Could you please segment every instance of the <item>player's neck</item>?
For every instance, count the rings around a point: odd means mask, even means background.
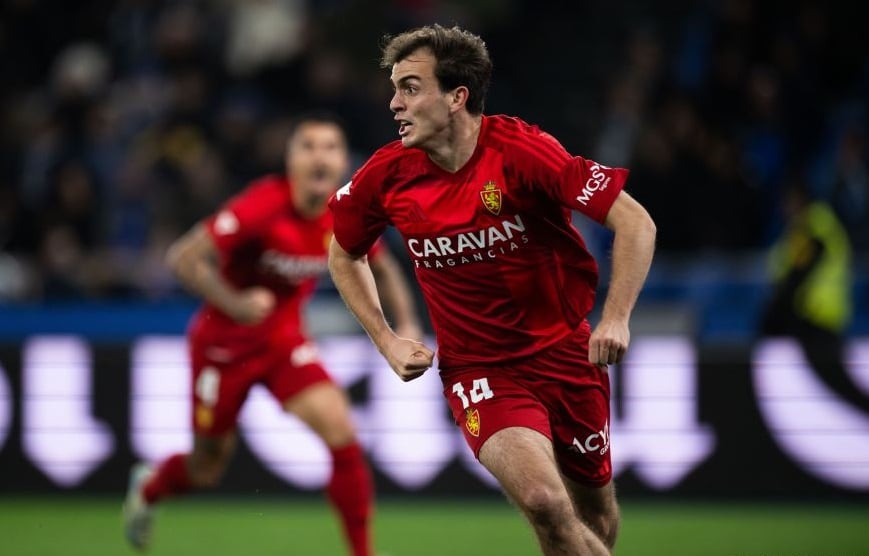
[[[454,173],[460,170],[472,157],[477,145],[482,123],[482,116],[472,116],[465,113],[457,116],[448,130],[446,139],[440,147],[428,151],[429,158],[438,166],[449,172]]]
[[[326,203],[321,199],[311,196],[307,196],[294,192],[292,200],[293,208],[298,215],[305,219],[313,220],[320,217],[326,209]]]

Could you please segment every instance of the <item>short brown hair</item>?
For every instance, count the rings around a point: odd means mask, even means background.
[[[410,30],[395,36],[385,36],[383,42],[383,54],[380,67],[389,68],[401,61],[419,48],[428,48],[436,59],[434,74],[439,83],[441,91],[448,91],[463,85],[468,88],[469,94],[466,106],[469,113],[478,115],[482,113],[492,71],[492,64],[485,42],[478,36],[456,26],[449,28],[436,24]]]

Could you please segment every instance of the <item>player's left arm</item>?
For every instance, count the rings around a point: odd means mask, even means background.
[[[589,344],[589,362],[602,366],[620,362],[630,342],[629,318],[649,271],[655,247],[656,227],[651,217],[642,205],[622,190],[607,213],[604,225],[615,233],[612,249],[612,269],[608,292],[602,310],[601,320],[592,333]]]
[[[421,341],[423,333],[411,288],[395,256],[385,246],[377,251],[376,256],[369,256],[369,264],[375,280],[380,297],[387,312],[393,320],[393,328],[398,336]]]

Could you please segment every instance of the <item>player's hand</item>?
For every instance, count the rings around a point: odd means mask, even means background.
[[[239,292],[238,296],[233,301],[228,312],[230,317],[242,324],[251,325],[255,325],[261,322],[271,313],[275,306],[276,302],[274,294],[268,289],[261,287],[252,287]]]
[[[384,355],[392,368],[402,381],[406,382],[416,379],[431,367],[434,357],[434,352],[422,343],[411,339],[394,336],[384,351]]]
[[[630,334],[627,322],[608,320],[602,320],[591,334],[589,342],[589,362],[604,369],[607,365],[621,362],[630,342]]]

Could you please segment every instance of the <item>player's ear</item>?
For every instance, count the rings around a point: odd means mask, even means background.
[[[465,86],[459,86],[452,90],[449,94],[448,100],[450,104],[450,108],[451,112],[455,112],[466,106],[469,94],[469,89]]]

